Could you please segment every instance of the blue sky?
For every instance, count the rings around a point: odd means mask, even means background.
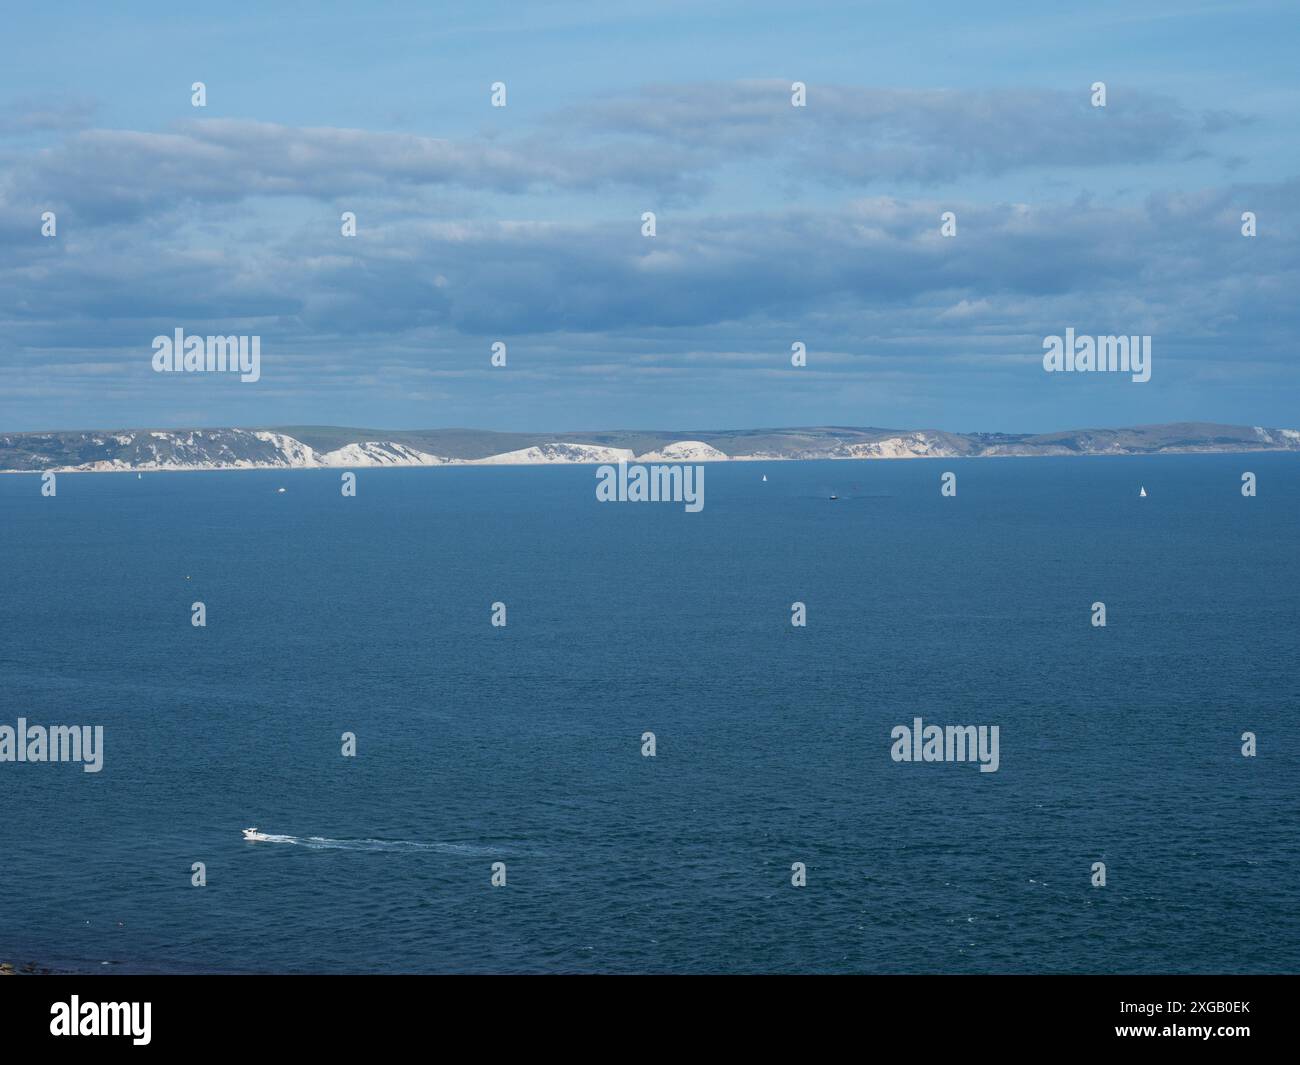
[[[313,4],[188,12],[146,2],[110,15],[100,3],[12,5],[0,78],[0,430],[319,423],[398,428],[453,426],[530,430],[845,425],[1019,431],[1193,420],[1296,426],[1300,192],[1300,11],[1294,3],[1050,4]],[[262,380],[153,373],[151,339],[177,329],[261,336]],[[1152,335],[1153,378],[1043,373],[1042,338],[1065,331]],[[807,83],[808,107],[789,107],[791,81]],[[957,237],[938,237],[940,212],[957,214]],[[339,214],[357,213],[358,237],[340,236]],[[506,82],[508,107],[490,107],[489,85]],[[1240,236],[1243,210],[1257,212],[1259,236]],[[1107,108],[1088,105],[1093,81],[1107,83]],[[190,106],[191,82],[206,82],[208,107]],[[808,367],[789,366],[792,342],[807,344]],[[488,365],[496,340],[508,344],[508,367]],[[41,237],[40,214],[56,212],[58,236]],[[641,212],[657,213],[658,235],[641,236]]]

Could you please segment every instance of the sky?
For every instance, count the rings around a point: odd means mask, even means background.
[[[11,3],[0,69],[0,431],[326,424],[399,429],[461,427],[525,431],[843,426],[1019,432],[1193,421],[1297,428],[1300,249],[1300,5],[1293,3],[1009,3],[332,3],[319,1],[191,10],[155,3]],[[1043,340],[1066,332],[1151,336],[1152,376],[1045,372]],[[262,376],[154,372],[154,337],[186,334],[260,337]],[[793,82],[806,85],[806,107],[790,106]],[[207,106],[192,106],[193,83],[204,82]],[[356,236],[341,233],[343,212],[356,215]],[[790,365],[794,343],[806,347],[807,365]],[[1093,83],[1106,84],[1106,106],[1093,106]],[[506,366],[490,364],[496,342],[506,345]],[[955,235],[941,235],[942,213],[955,215]],[[1257,236],[1242,235],[1245,211],[1255,215]]]

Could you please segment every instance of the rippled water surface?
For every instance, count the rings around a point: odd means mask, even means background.
[[[315,971],[1296,971],[1300,966],[1300,462],[1293,456],[1246,456],[710,464],[702,513],[667,504],[597,504],[593,468],[359,470],[359,496],[342,498],[337,471],[63,475],[51,500],[32,476],[0,476],[0,724],[103,724],[105,768],[0,763],[0,959],[73,969]],[[999,725],[1001,768],[893,763],[889,730],[919,715],[928,723]],[[1240,496],[1241,471],[1258,473],[1258,498]],[[958,497],[940,498],[939,475],[957,472]],[[1259,756],[1241,757],[1242,732],[1258,733]],[[808,627],[790,626],[792,602],[807,603]],[[808,887],[791,887],[791,863],[806,862]],[[191,602],[207,605],[207,628],[190,626]],[[1108,627],[1090,626],[1093,602],[1106,602]],[[508,626],[488,624],[495,601],[507,603]],[[1107,887],[1089,885],[1093,862],[1107,864]],[[506,863],[507,886],[491,887],[492,863]],[[208,886],[191,887],[191,864],[202,861]],[[357,735],[357,757],[339,754],[346,731]],[[271,839],[248,843],[239,830],[255,824]],[[645,731],[657,736],[657,757],[640,755]]]

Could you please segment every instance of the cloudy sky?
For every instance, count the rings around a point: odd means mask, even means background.
[[[313,3],[258,3],[256,15],[140,2],[115,15],[98,2],[10,4],[0,81],[0,430],[305,424],[541,430],[835,425],[1021,431],[1195,420],[1292,427],[1299,423],[1300,9],[1293,3],[684,3]],[[1083,334],[1151,334],[1153,378],[1044,373],[1041,341],[1069,327]],[[262,380],[153,372],[151,339],[174,332],[261,336]],[[1256,212],[1258,237],[1241,236],[1241,212]],[[489,365],[494,341],[508,345],[507,368]],[[793,81],[807,83],[807,107],[790,106]],[[340,235],[342,212],[356,212],[358,236]],[[940,236],[941,212],[956,213],[957,236]],[[793,342],[807,345],[808,366],[790,367]],[[191,106],[193,82],[206,83],[207,107]],[[492,83],[505,82],[507,106],[491,107]],[[1090,106],[1095,81],[1106,83],[1107,107]],[[41,236],[44,211],[56,213],[57,236]],[[642,236],[644,211],[656,213],[657,236]]]

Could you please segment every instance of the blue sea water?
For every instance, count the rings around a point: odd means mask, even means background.
[[[702,513],[669,504],[597,503],[593,467],[360,470],[357,498],[342,498],[338,471],[61,475],[52,500],[31,476],[0,477],[0,723],[104,724],[105,767],[0,763],[0,959],[89,971],[1058,972],[1294,972],[1300,969],[1300,457],[1251,455],[708,465]],[[892,762],[890,729],[919,715],[928,723],[999,725],[1001,768]],[[286,840],[248,844],[239,830],[252,824]],[[940,497],[941,471],[958,473],[957,498]],[[1241,471],[1259,475],[1258,498],[1240,495]],[[807,603],[807,628],[790,626],[792,602]],[[808,887],[791,887],[791,863],[806,862]],[[191,602],[206,603],[207,628],[190,626]],[[1258,734],[1258,757],[1241,756],[1242,732]],[[1092,602],[1106,602],[1108,627],[1090,625]],[[507,603],[508,626],[489,625],[494,601]],[[340,756],[342,732],[357,734],[357,757]],[[1107,864],[1107,887],[1090,886],[1095,861]],[[644,731],[657,735],[657,757],[641,757]],[[208,886],[191,887],[191,863],[202,861]],[[489,884],[496,861],[507,864],[506,887]]]

